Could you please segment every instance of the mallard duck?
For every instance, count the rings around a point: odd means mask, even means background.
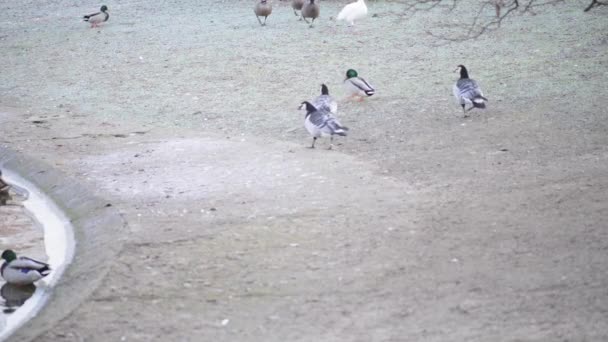
[[[305,0],[293,0],[292,2],[292,6],[294,13],[296,16],[300,16],[301,15],[296,12],[299,10],[301,11],[305,3]],[[301,21],[301,18],[300,19]]]
[[[99,12],[83,16],[83,21],[91,23],[91,28],[96,27],[98,27],[100,23],[108,21],[109,17],[109,13],[106,13],[108,9],[106,5],[102,5]]]
[[[358,1],[351,3],[347,5],[341,10],[336,19],[339,20],[345,20],[349,23],[349,27],[354,25],[354,21],[362,18],[366,16],[368,11],[367,7],[364,0],[358,0]]]
[[[254,12],[261,26],[265,26],[267,17],[272,13],[272,5],[266,0],[259,0],[261,1],[257,3],[254,8]],[[265,17],[264,18],[263,24],[259,17],[261,16]]]
[[[318,17],[320,13],[320,9],[319,5],[315,3],[315,0],[310,0],[309,4],[304,5],[301,11],[301,17],[306,23],[310,23],[305,19],[308,18],[312,18],[312,20],[309,27],[312,28],[313,26],[314,20]]]
[[[0,269],[0,273],[7,282],[16,285],[28,285],[33,283],[48,275],[51,271],[48,264],[26,257],[18,257],[14,251],[10,250],[5,250],[0,257],[5,260]]]
[[[313,138],[313,142],[310,148],[314,148],[315,143],[317,138],[324,136],[330,136],[330,145],[328,149],[332,149],[333,143],[333,135],[347,136],[348,128],[340,124],[335,116],[334,117],[326,107],[317,108],[309,102],[307,101],[301,103],[306,109],[305,121],[304,123],[305,127]]]
[[[375,94],[375,90],[366,80],[361,77],[359,77],[357,72],[353,69],[348,69],[346,75],[346,79],[344,80],[344,84],[347,92],[351,94],[351,97],[357,97],[361,102],[365,96],[369,97]]]
[[[337,114],[338,106],[337,102],[335,100],[329,93],[328,87],[324,83],[321,86],[321,95],[315,98],[312,103],[315,108],[326,109],[333,114]]]
[[[454,85],[453,88],[453,94],[462,107],[465,117],[467,116],[466,112],[474,108],[478,108],[485,109],[485,102],[489,100],[483,96],[481,89],[475,80],[469,78],[468,71],[464,65],[458,65],[455,71],[460,70],[460,77]],[[465,110],[466,104],[470,104],[472,106],[467,110]]]

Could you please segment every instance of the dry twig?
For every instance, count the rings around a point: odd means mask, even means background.
[[[472,18],[466,18],[469,23],[449,25],[452,28],[458,29],[461,34],[452,35],[427,31],[429,35],[444,41],[463,41],[477,38],[485,33],[498,29],[505,19],[515,14],[523,15],[528,14],[535,15],[535,9],[545,6],[553,5],[564,2],[564,0],[486,0],[478,2],[472,10],[466,9],[465,13],[475,13]],[[459,9],[465,11],[464,6],[470,6],[471,2],[467,2],[455,0],[405,0],[406,8],[405,6],[406,13],[415,13],[421,11],[444,10],[449,13],[456,12],[457,7],[463,7]],[[608,5],[608,2],[604,2],[597,0],[593,0],[584,11],[586,12],[594,7],[602,5]],[[496,16],[487,14],[489,9],[494,9]]]

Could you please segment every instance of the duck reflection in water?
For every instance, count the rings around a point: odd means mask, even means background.
[[[4,300],[4,307],[3,311],[5,314],[9,314],[15,311],[19,307],[25,303],[34,293],[36,289],[36,286],[32,284],[24,286],[19,286],[7,283],[5,283],[0,289],[0,295]]]

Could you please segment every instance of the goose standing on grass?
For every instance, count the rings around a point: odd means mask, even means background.
[[[99,12],[94,13],[89,15],[85,15],[83,18],[84,21],[87,22],[91,23],[91,28],[98,27],[100,23],[108,21],[109,17],[109,13],[106,13],[108,9],[106,5],[102,5]]]
[[[305,19],[308,18],[312,18],[312,20],[309,27],[312,28],[313,26],[314,20],[318,17],[320,13],[320,9],[319,5],[314,1],[316,0],[310,0],[310,2],[303,7],[301,11],[301,18],[307,23],[309,22]]]
[[[261,1],[257,3],[254,8],[254,12],[261,26],[265,26],[266,24],[267,17],[272,13],[272,5],[266,0],[259,0]],[[264,18],[263,24],[259,17],[261,16],[265,17]]]
[[[313,138],[313,142],[310,148],[313,148],[318,137],[330,136],[330,145],[327,149],[332,149],[333,145],[333,135],[347,136],[348,128],[340,124],[337,119],[327,108],[323,107],[318,109],[308,101],[306,101],[301,104],[306,107],[305,127]]]
[[[479,86],[475,80],[469,78],[468,71],[464,65],[458,65],[455,71],[460,70],[460,79],[453,85],[453,93],[457,100],[463,108],[464,117],[469,116],[465,113],[474,108],[485,108],[485,102],[488,101],[484,96]],[[466,104],[470,104],[472,106],[467,110],[465,110]]]
[[[301,15],[297,13],[298,10],[301,11],[305,3],[305,0],[292,0],[292,6],[294,13],[296,16],[300,16]],[[302,20],[302,18],[299,19]]]
[[[348,69],[346,75],[346,79],[344,80],[344,84],[347,91],[351,96],[349,97],[358,98],[358,101],[363,101],[364,98],[371,96],[375,94],[375,90],[366,80],[361,77],[359,77],[357,72],[353,69]]]
[[[315,108],[323,109],[327,109],[331,114],[337,114],[338,106],[337,102],[335,100],[329,93],[328,87],[324,83],[321,86],[321,95],[315,98],[312,103]]]
[[[5,260],[0,269],[0,274],[6,281],[8,283],[16,285],[29,285],[48,275],[51,270],[48,264],[26,257],[18,257],[14,251],[10,250],[5,250],[0,257]]]
[[[344,20],[348,22],[350,27],[354,25],[354,21],[363,18],[367,15],[368,10],[364,0],[359,0],[349,4],[344,7],[337,16],[337,20]]]

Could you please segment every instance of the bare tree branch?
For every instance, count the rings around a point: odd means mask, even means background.
[[[594,7],[596,7],[602,5],[608,5],[608,3],[604,2],[601,2],[597,0],[592,0],[592,1],[584,10],[584,12],[588,12],[590,10]]]
[[[427,31],[428,34],[439,39],[449,41],[463,41],[477,38],[486,33],[498,29],[507,18],[516,14],[522,15],[527,14],[536,15],[535,10],[540,7],[553,5],[565,2],[565,0],[484,0],[479,2],[474,6],[473,11],[465,6],[471,6],[471,2],[467,2],[456,0],[406,0],[406,13],[415,13],[421,11],[429,12],[435,10],[443,10],[449,12],[457,12],[461,18],[464,14],[464,19],[469,23],[447,24],[450,32],[454,32],[456,27],[461,34],[447,34]],[[608,5],[608,2],[597,0],[591,0],[592,2],[585,8],[585,12],[589,11],[591,8],[603,5]],[[495,12],[493,16],[488,13],[492,8]],[[475,13],[472,17],[466,15],[469,13]]]

